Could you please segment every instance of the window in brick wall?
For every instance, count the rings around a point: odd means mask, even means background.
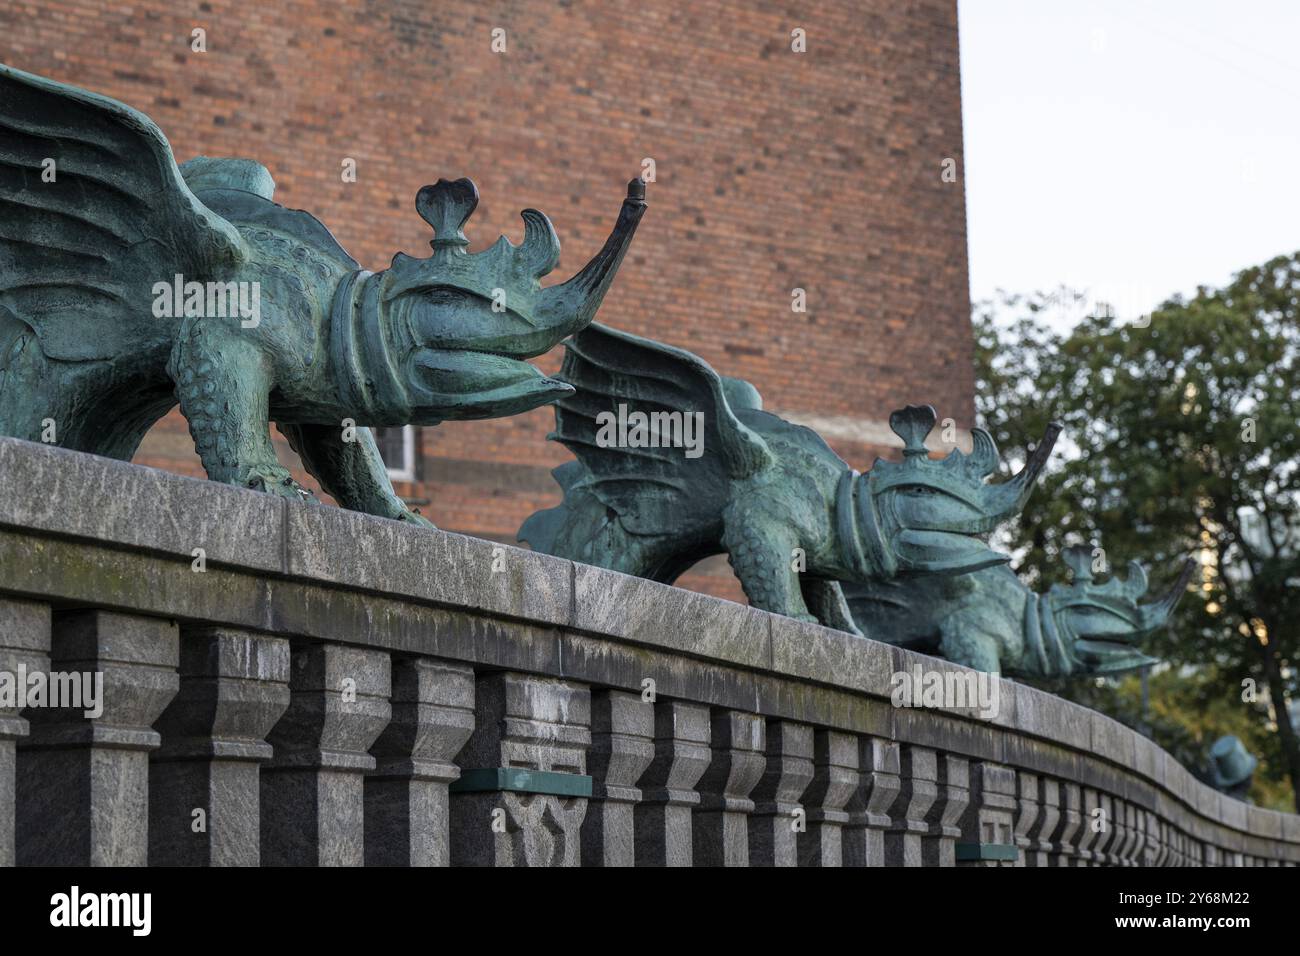
[[[390,478],[395,481],[414,481],[416,469],[417,437],[415,426],[408,425],[399,427],[376,427],[371,429],[373,433]]]

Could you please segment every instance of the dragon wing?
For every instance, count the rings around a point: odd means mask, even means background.
[[[901,625],[915,614],[916,596],[906,583],[895,578],[878,581],[840,581],[851,616],[862,632],[870,638],[893,644],[908,645],[911,637]]]
[[[764,439],[737,419],[728,402],[724,381],[706,362],[689,352],[594,324],[566,342],[566,355],[560,376],[577,390],[556,403],[556,431],[550,436],[571,450],[589,473],[583,485],[618,516],[627,531],[637,534],[658,534],[715,520],[728,496],[728,480],[750,476],[773,459]],[[649,416],[676,413],[702,423],[702,454],[690,458],[682,447],[617,447],[602,439],[602,418],[619,415],[621,405],[626,416],[643,413],[653,422],[666,420]]]
[[[248,256],[245,244],[233,225],[204,206],[185,185],[165,136],[150,119],[118,101],[0,65],[0,306],[34,329],[47,356],[71,360],[106,358],[140,348],[140,327],[154,324],[146,336],[158,336],[158,320],[151,317],[152,285],[180,274],[187,280],[206,281],[236,267]]]

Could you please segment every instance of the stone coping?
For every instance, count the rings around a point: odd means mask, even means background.
[[[120,606],[170,616],[210,620],[291,633],[469,659],[482,659],[476,627],[450,623],[443,608],[485,617],[478,625],[500,631],[499,619],[517,623],[496,653],[514,656],[489,663],[560,674],[599,675],[613,685],[636,687],[650,660],[657,660],[681,691],[691,686],[704,698],[766,712],[783,711],[793,717],[817,695],[809,685],[840,692],[816,697],[818,716],[835,726],[939,746],[986,759],[1033,762],[1036,740],[1056,746],[1035,756],[1059,771],[1063,761],[1092,777],[1114,778],[1098,760],[1136,776],[1156,791],[1140,801],[1159,806],[1172,799],[1209,821],[1254,837],[1300,845],[1300,816],[1249,806],[1205,786],[1155,743],[1102,714],[1013,681],[998,680],[1001,707],[991,722],[953,708],[899,709],[889,705],[892,674],[915,667],[966,673],[965,667],[715,598],[502,544],[260,493],[40,444],[0,437],[0,591],[64,604],[103,598],[104,581],[112,580]],[[209,574],[189,579],[174,574],[179,558],[188,566],[201,547]],[[367,602],[341,602],[339,590],[375,596]],[[1021,746],[991,728],[1032,739]],[[170,558],[168,576],[148,556]],[[687,667],[682,657],[710,667]]]

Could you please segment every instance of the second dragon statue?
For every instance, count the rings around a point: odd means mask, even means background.
[[[748,382],[720,377],[706,362],[688,352],[594,324],[568,342],[561,377],[577,389],[556,404],[556,437],[578,457],[554,472],[565,493],[562,505],[529,517],[518,534],[536,550],[668,583],[704,556],[725,552],[753,606],[858,634],[839,582],[889,579],[900,573],[962,574],[1008,561],[981,538],[1023,506],[1060,430],[1052,425],[1018,475],[1001,484],[986,483],[999,464],[991,436],[976,429],[973,451],[931,460],[924,443],[936,420],[929,406],[910,406],[891,415],[890,424],[905,444],[903,462],[880,462],[866,475],[852,469],[814,432],[763,411],[758,393]],[[657,440],[630,442],[612,440],[603,424],[615,410],[627,419],[639,414],[656,434],[687,416],[702,415],[704,444],[698,455]]]
[[[667,583],[705,556],[725,552],[754,607],[932,653],[981,670],[1043,677],[1111,673],[1152,663],[1136,644],[1165,622],[1191,576],[1190,561],[1168,596],[1143,604],[1147,575],[1135,562],[1126,580],[1093,581],[1089,551],[1067,551],[1075,581],[1041,596],[1030,591],[987,543],[988,534],[1023,507],[1060,431],[1051,425],[1018,474],[1000,485],[987,483],[1000,461],[992,438],[980,428],[971,430],[973,450],[932,459],[925,442],[937,419],[929,406],[909,406],[890,415],[890,426],[903,442],[903,461],[878,460],[865,475],[852,470],[815,432],[763,411],[760,395],[750,383],[721,376],[699,357],[683,350],[594,324],[567,342],[561,377],[577,390],[556,402],[556,438],[577,457],[553,471],[565,494],[560,506],[531,515],[517,535],[537,550]],[[679,439],[694,432],[695,441],[683,447]]]
[[[115,100],[0,65],[0,434],[128,460],[149,428],[179,401],[208,478],[296,499],[308,497],[274,455],[268,423],[275,422],[324,489],[347,508],[422,523],[395,494],[368,426],[435,425],[441,421],[506,416],[535,408],[573,390],[522,361],[545,352],[592,321],[644,213],[644,183],[633,179],[611,237],[587,266],[567,282],[542,289],[539,281],[558,265],[560,243],[546,215],[525,209],[522,246],[502,238],[482,253],[469,254],[463,229],[479,200],[471,180],[439,181],[418,191],[416,210],[436,230],[428,259],[397,254],[386,271],[364,271],[314,216],[275,204],[271,174],[254,160],[198,158],[178,167],[166,138],[146,116]]]

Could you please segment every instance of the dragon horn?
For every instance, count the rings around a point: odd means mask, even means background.
[[[1149,585],[1148,576],[1143,564],[1133,559],[1129,564],[1129,573],[1124,582],[1124,589],[1128,597],[1136,602],[1146,592]]]
[[[539,278],[549,274],[558,264],[560,255],[560,242],[552,224],[546,215],[535,209],[524,209],[521,216],[525,224],[524,240],[515,258],[525,270],[534,277]]]
[[[1071,572],[1071,580],[1073,584],[1079,585],[1088,583],[1092,581],[1092,549],[1087,545],[1072,545],[1062,550],[1062,559]]]
[[[1031,494],[1034,484],[1047,462],[1062,428],[1058,423],[1052,422],[1047,426],[1043,438],[1039,441],[1021,470],[1007,482],[988,488],[988,505],[985,510],[990,517],[1005,518],[1020,511]]]
[[[1167,617],[1171,612],[1185,593],[1197,566],[1196,559],[1189,557],[1184,560],[1182,570],[1177,580],[1168,592],[1151,606],[1159,610],[1161,614]]]
[[[554,328],[557,340],[580,331],[592,321],[628,248],[645,209],[645,182],[638,177],[629,182],[627,194],[614,229],[601,250],[580,272],[562,284],[550,287],[541,293],[538,311],[543,325]]]

